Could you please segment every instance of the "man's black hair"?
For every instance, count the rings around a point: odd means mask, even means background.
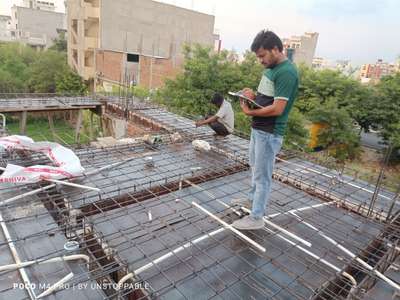
[[[224,100],[223,96],[219,93],[215,93],[212,98],[211,101],[212,104],[219,106],[221,106]]]
[[[252,44],[251,47],[251,51],[255,52],[261,48],[263,48],[267,50],[271,50],[277,47],[281,53],[283,50],[283,45],[281,40],[274,32],[266,30],[261,30],[254,39]]]

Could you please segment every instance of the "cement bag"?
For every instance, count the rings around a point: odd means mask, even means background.
[[[57,143],[47,142],[34,142],[30,137],[15,135],[11,136],[0,138],[0,148],[3,148],[7,151],[11,152],[15,150],[21,150],[44,153],[52,162],[55,166],[38,165],[27,167],[23,167],[11,164],[8,164],[4,172],[0,177],[0,183],[4,182],[21,183],[33,183],[38,182],[44,179],[61,179],[74,177],[82,175],[85,169],[81,166],[80,161],[73,151]]]

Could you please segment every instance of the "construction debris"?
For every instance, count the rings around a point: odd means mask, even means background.
[[[194,140],[192,143],[194,149],[201,151],[206,151],[206,152],[211,150],[211,146],[210,145],[207,141],[201,140]]]
[[[156,135],[155,136],[149,135],[144,135],[142,139],[145,142],[149,144],[153,145],[157,143],[161,143],[162,142],[162,138],[160,136]]]
[[[171,140],[173,143],[177,143],[183,141],[183,139],[181,135],[177,132],[173,133],[171,136]]]
[[[79,159],[72,150],[66,148],[56,143],[46,142],[35,142],[28,137],[15,135],[11,136],[0,138],[0,146],[10,152],[16,150],[20,150],[40,153],[45,154],[56,167],[44,165],[35,165],[27,167],[23,167],[9,163],[0,177],[0,182],[17,183],[21,184],[26,183],[33,183],[41,181],[42,179],[53,180],[76,177],[83,175],[84,169],[81,165]]]

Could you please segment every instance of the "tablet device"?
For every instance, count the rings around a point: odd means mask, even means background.
[[[264,107],[258,104],[253,100],[249,98],[248,98],[241,93],[241,91],[238,92],[228,92],[229,95],[241,98],[242,99],[244,99],[255,106],[259,108],[263,108]]]

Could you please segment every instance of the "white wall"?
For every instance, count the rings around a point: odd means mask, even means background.
[[[213,47],[214,43],[214,24],[215,20],[214,16],[209,15],[177,7],[167,4],[146,0],[101,0],[101,20],[100,24],[101,28],[100,43],[101,48],[109,50],[113,50],[165,57],[173,56],[176,52],[180,53],[182,44],[186,42],[200,43]]]

